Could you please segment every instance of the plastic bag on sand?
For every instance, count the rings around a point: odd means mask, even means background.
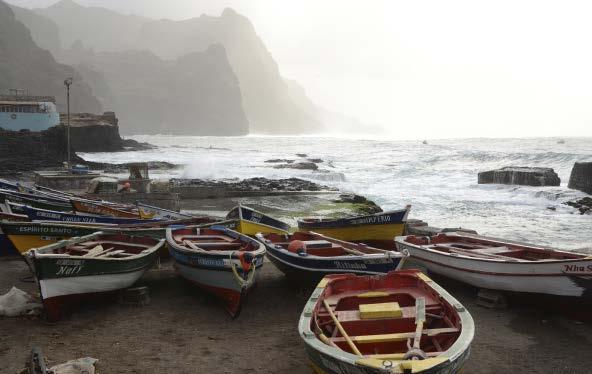
[[[31,295],[15,287],[13,287],[9,292],[3,295],[0,295],[0,316],[13,317],[28,314],[32,311],[37,311],[42,308],[42,305],[35,300]]]
[[[94,365],[98,360],[90,357],[86,357],[75,360],[72,360],[62,364],[51,367],[49,371],[54,374],[95,374],[95,369]]]

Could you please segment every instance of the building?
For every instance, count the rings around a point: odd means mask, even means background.
[[[60,124],[60,117],[55,102],[55,97],[47,96],[29,96],[25,90],[9,90],[9,95],[0,95],[0,127],[9,130],[17,131],[25,129],[32,131],[42,131]]]

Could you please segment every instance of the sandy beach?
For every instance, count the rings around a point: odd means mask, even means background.
[[[71,317],[56,324],[49,324],[38,318],[22,318],[0,319],[0,373],[14,373],[23,368],[31,348],[36,345],[41,347],[51,364],[57,364],[71,359],[88,356],[99,359],[98,373],[311,373],[297,329],[297,322],[310,290],[291,283],[268,261],[259,275],[259,284],[250,296],[239,318],[232,321],[216,300],[178,278],[167,263],[147,273],[139,283],[149,286],[151,303],[144,307],[119,306],[115,300],[109,299],[80,306]],[[514,303],[507,310],[491,310],[475,305],[475,289],[450,281],[435,278],[469,309],[476,323],[476,334],[465,373],[485,374],[517,372],[559,374],[586,374],[592,367],[592,327],[587,323],[568,318],[540,305],[529,306],[527,302]],[[23,260],[2,261],[4,271],[0,275],[0,292],[5,294],[13,285],[32,293],[36,291],[34,283],[20,281],[30,274]]]

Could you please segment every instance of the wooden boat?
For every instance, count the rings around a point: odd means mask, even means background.
[[[297,221],[299,229],[305,231],[312,231],[338,239],[353,242],[362,242],[374,246],[387,249],[394,249],[394,236],[403,235],[410,207],[410,206],[400,210],[379,213],[370,215],[335,219],[320,219],[310,218]]]
[[[268,234],[257,234],[257,239],[266,245],[267,255],[271,262],[287,276],[306,281],[317,281],[325,275],[338,273],[379,274],[400,269],[407,255],[399,252],[383,250],[364,245],[341,241],[317,233],[297,232],[290,235]]]
[[[95,232],[100,231],[111,234],[120,234],[136,236],[146,236],[158,239],[164,239],[166,235],[166,227],[170,225],[177,225],[181,224],[194,226],[211,225],[216,221],[208,217],[193,217],[192,219],[171,221],[163,221],[126,225],[122,225],[50,221],[44,222],[0,222],[0,228],[4,234],[12,244],[18,253],[22,254],[33,248],[41,247],[52,244],[61,240],[65,240],[75,237],[88,235]],[[168,252],[161,253],[164,257],[168,257]]]
[[[90,235],[56,243],[45,247],[29,250],[24,257],[34,273],[38,284],[46,315],[49,320],[58,320],[75,300],[85,296],[115,291],[129,287],[136,282],[155,261],[159,250],[164,244],[164,240],[157,240],[152,238],[121,235],[110,235],[99,232]]]
[[[231,220],[238,220],[236,231],[246,235],[254,236],[258,233],[269,233],[286,234],[290,227],[289,225],[281,221],[246,206],[240,204],[234,208],[227,214],[226,219]]]
[[[27,194],[11,193],[5,190],[0,190],[0,204],[15,203],[21,205],[28,205],[35,208],[67,212],[72,210],[72,207],[69,202],[60,202],[47,200],[37,197],[33,195],[27,196]]]
[[[580,297],[592,297],[592,255],[569,252],[533,246],[532,245],[485,237],[473,234],[459,232],[442,234],[432,237],[403,236],[395,238],[398,248],[409,252],[414,261],[424,266],[430,271],[481,288],[508,291]]]
[[[85,200],[71,199],[70,201],[73,209],[77,212],[92,214],[96,215],[113,217],[126,218],[131,218],[142,219],[142,218],[137,210],[133,211],[124,210],[111,206],[104,204],[99,203]],[[154,217],[145,217],[149,219]]]
[[[223,301],[228,312],[235,318],[240,314],[243,301],[249,291],[254,285],[256,281],[255,275],[257,271],[263,264],[265,249],[263,244],[247,236],[220,226],[213,226],[209,228],[168,228],[166,234],[167,243],[176,270],[179,275],[201,288],[211,293]]]
[[[307,353],[316,372],[333,374],[350,373],[379,374],[398,373],[452,374],[460,372],[470,353],[470,347],[474,334],[474,322],[468,311],[455,299],[442,288],[418,270],[404,270],[377,276],[359,276],[351,274],[329,275],[320,282],[305,306],[299,322],[299,333],[305,343]]]
[[[19,251],[14,245],[9,238],[3,231],[0,226],[0,257],[7,256],[15,256],[19,255]],[[3,222],[24,222],[28,221],[28,217],[24,215],[12,214],[13,213],[0,212],[0,224]]]
[[[191,215],[184,214],[170,210],[158,207],[153,206],[139,202],[137,202],[136,205],[139,212],[141,218],[156,218],[169,220],[186,219],[191,218]]]
[[[67,222],[90,223],[119,224],[131,224],[151,222],[155,222],[159,220],[143,220],[138,217],[137,219],[133,218],[112,217],[91,215],[87,214],[83,215],[62,212],[33,208],[25,205],[23,208],[24,213],[28,216],[31,221],[58,221]]]

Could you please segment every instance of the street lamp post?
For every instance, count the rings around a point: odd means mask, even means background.
[[[64,82],[65,87],[66,85],[67,95],[67,158],[68,172],[70,172],[71,168],[71,163],[70,165],[71,160],[70,149],[70,87],[73,81],[73,77],[68,77]]]

